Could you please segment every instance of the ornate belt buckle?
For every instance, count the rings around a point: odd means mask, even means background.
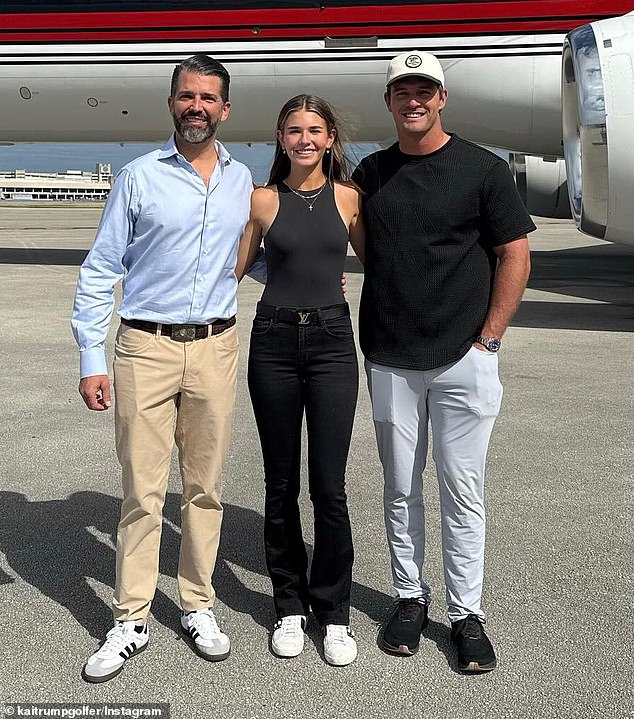
[[[171,325],[171,340],[179,342],[186,342],[195,340],[196,334],[196,327],[193,325]]]
[[[309,323],[310,312],[302,312],[298,311],[299,322],[297,323],[300,325],[308,325]]]

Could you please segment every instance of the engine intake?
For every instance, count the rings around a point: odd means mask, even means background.
[[[577,28],[567,35],[564,46],[562,72],[562,111],[564,151],[570,203],[573,216],[580,230],[592,236],[616,242],[632,243],[634,220],[634,54],[634,12],[622,17],[604,20]]]
[[[566,219],[572,218],[568,197],[564,160],[560,158],[543,158],[517,153],[511,153],[509,157],[509,165],[522,200],[530,214],[549,218]]]

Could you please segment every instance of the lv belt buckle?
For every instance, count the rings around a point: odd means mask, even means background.
[[[171,340],[179,342],[186,342],[195,340],[196,332],[195,326],[191,325],[171,325]]]
[[[298,324],[301,325],[308,325],[309,323],[310,312],[300,312],[298,311],[299,320]]]

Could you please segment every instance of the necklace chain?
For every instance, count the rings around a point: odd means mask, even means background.
[[[301,199],[308,205],[308,209],[312,212],[316,200],[326,187],[326,182],[315,194],[306,196],[302,194],[297,190],[289,185],[285,180],[284,183],[289,190],[294,194]]]

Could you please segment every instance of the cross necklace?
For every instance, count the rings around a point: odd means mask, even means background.
[[[289,190],[294,194],[304,201],[308,206],[309,211],[313,211],[313,206],[319,196],[325,188],[326,182],[318,191],[311,195],[307,195],[301,194],[301,192],[292,187],[285,181],[283,182]]]

